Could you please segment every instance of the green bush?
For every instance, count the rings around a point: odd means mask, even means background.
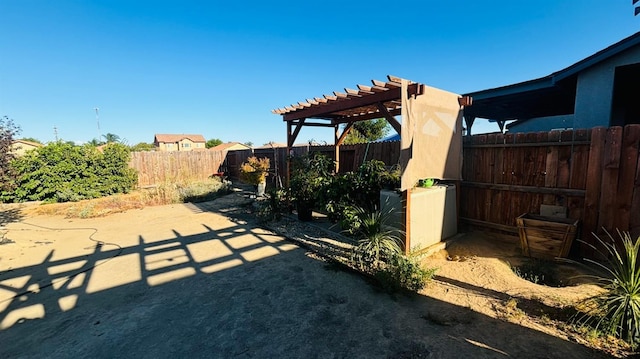
[[[399,254],[391,257],[386,265],[375,273],[376,278],[384,289],[389,292],[395,292],[401,289],[407,289],[413,291],[418,291],[424,288],[427,282],[431,280],[437,271],[437,268],[423,268],[415,258]]]
[[[263,222],[268,222],[281,219],[283,213],[286,213],[290,211],[288,206],[289,200],[287,191],[284,189],[269,189],[267,192],[267,200],[257,201],[257,207],[256,214],[259,220]]]
[[[602,330],[607,334],[615,336],[629,342],[634,349],[638,347],[640,340],[640,264],[638,257],[640,250],[640,238],[633,240],[628,232],[619,232],[622,247],[618,247],[610,233],[606,232],[609,241],[605,241],[596,236],[599,243],[605,249],[604,253],[593,246],[607,261],[603,263],[587,259],[585,260],[606,272],[606,276],[595,276],[594,278],[603,286],[606,291],[583,301],[579,306],[586,310],[585,314],[577,317],[577,322],[593,326],[597,330]]]
[[[16,173],[15,190],[11,192],[6,191],[1,194],[0,199],[5,202],[10,201],[16,202],[31,201],[63,202],[94,198],[119,193],[127,193],[137,184],[137,173],[128,166],[130,151],[126,145],[115,143],[105,146],[102,153],[92,145],[77,146],[70,143],[55,142],[28,152],[25,156],[12,160],[12,166]]]
[[[354,207],[360,207],[372,212],[378,210],[380,206],[379,202],[380,190],[386,187],[393,187],[399,184],[399,171],[397,168],[392,170],[387,170],[383,162],[377,160],[365,161],[355,172],[349,172],[331,177],[321,189],[318,194],[320,204],[325,208],[330,219],[335,222],[340,222],[343,229],[349,229],[353,223],[352,212]]]
[[[326,186],[331,179],[334,164],[331,159],[319,153],[314,153],[292,158],[292,167],[289,186],[289,193],[292,200],[299,204],[303,204],[312,207],[316,205],[316,201],[320,196]]]

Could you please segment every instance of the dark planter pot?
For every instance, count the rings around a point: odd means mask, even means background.
[[[303,221],[312,221],[313,217],[312,212],[312,205],[307,203],[298,203],[296,207],[297,211],[298,220]]]

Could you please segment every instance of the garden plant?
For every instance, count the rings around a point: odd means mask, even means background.
[[[627,341],[635,350],[640,342],[640,263],[638,259],[640,252],[640,237],[634,240],[628,232],[618,232],[620,239],[619,247],[611,234],[605,231],[608,240],[603,239],[594,234],[598,243],[604,250],[604,252],[589,243],[585,243],[600,253],[606,262],[602,263],[594,260],[585,259],[606,274],[599,276],[592,276],[606,291],[584,300],[578,307],[582,314],[575,317],[578,323],[591,326],[597,330],[617,337]]]

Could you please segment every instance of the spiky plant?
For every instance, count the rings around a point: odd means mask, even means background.
[[[602,251],[592,245],[588,244],[607,259],[604,263],[586,259],[598,268],[605,271],[606,276],[593,276],[604,288],[605,292],[586,299],[581,303],[583,308],[587,308],[587,312],[577,319],[583,324],[587,323],[606,333],[628,341],[634,349],[638,347],[640,336],[640,266],[638,259],[640,251],[640,238],[633,240],[628,232],[618,232],[621,242],[621,248],[617,247],[613,237],[610,233],[605,231],[610,241],[605,241],[594,234],[599,243],[606,250]]]
[[[367,270],[375,270],[379,268],[385,259],[387,259],[402,252],[400,244],[401,243],[400,230],[384,226],[389,216],[389,212],[382,212],[378,210],[370,212],[365,209],[360,207],[355,207],[355,213],[358,219],[358,225],[356,233],[359,237],[358,244],[354,249],[353,258],[360,268]]]

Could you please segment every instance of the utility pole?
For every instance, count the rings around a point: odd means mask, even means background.
[[[54,130],[55,141],[58,142],[58,133],[57,128],[54,124],[53,130]]]
[[[94,108],[94,109],[96,113],[96,119],[98,132],[99,134],[98,141],[100,141],[102,137],[100,128],[99,119],[99,109],[98,107]]]

